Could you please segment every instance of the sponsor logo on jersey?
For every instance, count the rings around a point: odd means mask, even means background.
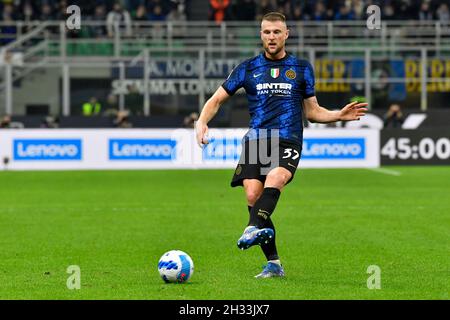
[[[15,139],[13,142],[13,158],[17,161],[71,161],[69,160],[77,161],[82,159],[82,139]]]
[[[303,143],[302,156],[302,160],[327,160],[350,159],[366,159],[366,142],[365,138],[305,138]]]
[[[277,78],[279,76],[280,72],[279,68],[271,68],[271,72],[270,73],[272,77],[273,78]]]
[[[286,71],[285,74],[285,75],[287,78],[292,80],[296,78],[296,72],[292,69],[290,69]]]
[[[267,94],[274,95],[287,96],[291,94],[292,84],[288,83],[261,83],[256,85],[257,93],[259,95]]]
[[[109,160],[151,160],[168,161],[176,159],[176,140],[166,139],[109,139]]]

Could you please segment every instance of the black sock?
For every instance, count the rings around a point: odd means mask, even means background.
[[[280,190],[276,188],[269,187],[264,189],[261,195],[251,210],[250,214],[250,218],[249,225],[256,226],[259,228],[263,227],[268,219],[275,209],[277,203],[280,196]]]
[[[265,228],[269,228],[273,229],[274,233],[273,239],[266,244],[266,243],[261,244],[261,248],[267,260],[278,260],[279,258],[277,251],[275,238],[276,234],[275,228],[271,219],[269,218],[266,222],[266,223],[263,227]],[[252,207],[248,205],[248,210],[250,214]]]
[[[250,225],[251,217],[251,211],[253,207],[248,205],[249,219],[249,221],[247,225],[248,227]]]

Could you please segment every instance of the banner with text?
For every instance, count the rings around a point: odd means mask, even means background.
[[[241,141],[247,130],[242,128],[224,129],[210,128],[209,133],[210,143],[202,148],[196,143],[194,129],[129,129],[125,130],[107,129],[62,129],[50,130],[46,129],[2,130],[0,136],[0,156],[2,160],[2,169],[21,170],[64,170],[87,169],[183,169],[224,168],[235,168],[239,159],[242,149]],[[354,167],[379,167],[379,131],[371,129],[330,129],[305,129],[302,153],[299,168]]]

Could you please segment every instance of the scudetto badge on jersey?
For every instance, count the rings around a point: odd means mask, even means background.
[[[270,72],[272,77],[275,78],[277,78],[278,77],[280,73],[279,68],[271,68],[271,72]]]

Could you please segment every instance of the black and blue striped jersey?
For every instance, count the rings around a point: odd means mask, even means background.
[[[277,60],[271,60],[265,57],[264,52],[243,62],[234,68],[222,86],[229,95],[233,95],[239,88],[244,88],[246,92],[249,106],[250,120],[250,129],[245,138],[250,139],[258,137],[259,129],[278,129],[280,138],[302,142],[303,129],[302,114],[302,101],[315,95],[314,88],[314,78],[313,69],[310,63],[287,53],[284,58]]]

